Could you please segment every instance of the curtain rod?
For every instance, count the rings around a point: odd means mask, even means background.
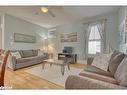
[[[82,24],[88,24],[100,21],[105,20],[103,21],[107,21],[107,19],[99,19],[97,20],[93,21],[95,20],[91,21],[89,21],[85,23]]]

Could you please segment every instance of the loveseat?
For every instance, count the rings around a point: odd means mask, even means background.
[[[111,56],[109,62],[108,66],[107,71],[105,71],[97,67],[92,65],[94,58],[91,58],[91,57],[87,59],[87,64],[84,69],[85,70],[83,70],[78,74],[80,75],[72,75],[68,77],[65,84],[65,88],[68,89],[127,89],[127,72],[126,74],[127,70],[127,55],[121,52],[115,51],[114,51]]]
[[[17,69],[29,66],[43,62],[43,60],[44,60],[48,58],[48,54],[46,53],[40,53],[42,54],[38,53],[42,51],[39,50],[18,50],[14,51],[11,51],[11,53],[9,57],[8,67],[14,70],[18,70]]]

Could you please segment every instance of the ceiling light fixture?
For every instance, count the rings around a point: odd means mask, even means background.
[[[47,13],[48,12],[48,8],[44,7],[41,7],[41,11],[45,13]]]

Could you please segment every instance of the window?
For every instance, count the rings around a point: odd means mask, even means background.
[[[88,45],[88,54],[96,54],[96,52],[101,52],[101,38],[98,30],[97,25],[93,25],[92,27],[91,25],[89,38]]]

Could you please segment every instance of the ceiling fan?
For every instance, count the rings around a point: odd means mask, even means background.
[[[40,7],[40,9],[41,13],[45,13],[46,14],[47,13],[51,15],[52,17],[56,17],[52,11],[50,10],[53,8],[47,7]],[[38,15],[39,13],[40,12],[35,13]]]

